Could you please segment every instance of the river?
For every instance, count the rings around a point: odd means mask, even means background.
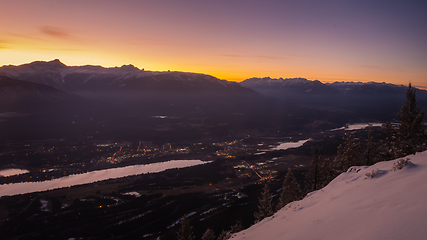
[[[192,166],[209,163],[208,161],[194,160],[171,160],[171,161],[140,165],[126,166],[128,167],[113,168],[102,170],[89,172],[81,174],[72,175],[56,179],[38,182],[27,182],[6,184],[0,185],[0,196],[8,196],[50,190],[95,182],[104,180],[124,177],[134,175],[149,173],[155,173],[164,171],[168,169],[189,167]]]

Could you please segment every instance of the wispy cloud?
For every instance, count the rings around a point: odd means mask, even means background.
[[[42,26],[40,29],[41,33],[55,38],[66,39],[70,39],[71,37],[71,36],[68,31],[63,28],[61,28],[50,26]]]
[[[0,49],[9,49],[9,47],[7,46],[9,43],[5,41],[0,39]]]

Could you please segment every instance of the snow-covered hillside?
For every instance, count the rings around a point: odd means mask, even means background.
[[[369,167],[352,167],[347,172],[340,175],[324,188],[308,194],[303,200],[290,203],[272,217],[265,219],[259,223],[237,234],[233,239],[253,240],[258,239],[284,239],[288,240],[295,239],[341,239],[385,239],[389,240],[398,239],[427,239],[427,151],[409,156],[409,163],[401,170],[392,170],[399,159],[386,162],[381,162]]]

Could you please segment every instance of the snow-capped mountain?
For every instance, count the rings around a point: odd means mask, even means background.
[[[267,77],[265,78],[252,78],[244,80],[240,84],[245,87],[250,88],[264,94],[269,94],[274,97],[282,98],[286,95],[304,94],[307,95],[324,95],[337,94],[338,96],[342,94],[365,95],[370,95],[383,94],[381,95],[398,94],[404,92],[408,86],[389,84],[391,83],[385,83],[369,82],[365,83],[359,82],[343,82],[323,83],[317,80],[308,80],[304,78],[285,78],[274,79]],[[421,94],[425,95],[426,91],[417,89]]]
[[[39,61],[18,66],[0,66],[0,75],[24,82],[41,85],[84,98],[87,104],[75,104],[73,108],[80,112],[73,115],[87,114],[88,124],[92,124],[91,119],[96,119],[95,114],[101,123],[106,119],[122,119],[122,116],[132,116],[120,125],[131,127],[141,123],[134,119],[134,116],[142,117],[163,115],[196,117],[202,119],[209,117],[216,121],[235,122],[234,126],[251,127],[278,126],[291,129],[298,128],[311,128],[313,123],[335,123],[339,126],[350,121],[365,122],[375,121],[376,122],[389,121],[394,118],[405,98],[406,87],[385,84],[369,83],[341,83],[325,84],[317,80],[313,81],[302,78],[289,79],[253,78],[239,83],[222,80],[206,74],[169,71],[160,72],[148,71],[129,65],[124,65],[120,67],[106,68],[99,66],[67,66],[58,60],[47,62]],[[44,103],[62,103],[53,95],[45,94],[43,103],[37,98],[22,105],[35,112],[37,108],[47,109],[52,105]],[[427,95],[425,91],[417,91],[417,99],[421,107],[427,106]],[[68,106],[52,112],[64,116],[70,113]],[[23,112],[22,108],[12,108],[17,104],[6,104],[8,111]],[[13,92],[17,96],[21,94],[20,99],[31,99],[26,97],[27,90]],[[6,94],[3,90],[0,94],[0,98],[6,98]],[[383,90],[392,94],[377,94]]]
[[[112,91],[168,91],[183,91],[188,92],[192,90],[199,92],[202,91],[237,91],[250,92],[246,89],[242,88],[239,84],[219,79],[209,75],[195,73],[177,72],[160,72],[146,71],[130,65],[124,65],[120,67],[106,68],[99,66],[67,66],[57,59],[49,62],[38,61],[18,66],[6,66],[0,67],[0,75],[6,76],[17,79],[46,85],[61,90],[91,96],[90,93],[95,92],[109,91],[108,94]]]
[[[361,82],[334,82],[325,84],[345,94],[366,94],[364,95],[373,94],[398,94],[405,90],[408,86],[398,85],[393,84],[382,82],[384,83],[372,82],[363,83]]]
[[[128,136],[130,132],[138,137],[149,134],[156,136],[160,135],[155,129],[165,129],[165,134],[170,139],[170,133],[166,131],[175,131],[177,136],[190,137],[195,131],[180,128],[188,125],[181,122],[181,118],[193,118],[200,122],[198,126],[215,126],[217,120],[229,123],[238,119],[247,119],[239,116],[251,115],[251,119],[263,118],[272,112],[267,110],[269,100],[252,90],[241,86],[237,83],[223,80],[204,74],[171,71],[159,72],[146,71],[130,65],[125,65],[120,67],[106,68],[99,66],[67,66],[58,60],[48,62],[39,61],[18,66],[4,66],[0,68],[0,76],[15,79],[15,84],[21,83],[27,85],[39,86],[56,92],[80,97],[87,104],[81,104],[82,101],[67,101],[66,107],[54,94],[42,94],[44,101],[40,101],[35,91],[30,93],[23,88],[16,88],[14,93],[17,97],[10,100],[7,95],[11,90],[0,92],[0,99],[9,99],[3,102],[6,108],[0,108],[0,112],[35,113],[42,113],[46,109],[53,108],[48,112],[52,115],[44,119],[57,121],[53,124],[45,124],[39,119],[35,120],[28,118],[20,125],[41,124],[31,128],[46,132],[53,131],[49,128],[55,127],[55,130],[68,131],[70,124],[77,128],[85,134],[95,127],[104,126],[109,122],[110,129],[102,128],[102,132],[110,136],[124,135]],[[175,125],[156,126],[157,121],[150,116],[174,116],[173,121]],[[5,125],[15,123],[10,119],[0,119],[0,129],[4,124],[4,128],[13,129]],[[201,129],[196,133],[200,136],[209,131]],[[214,119],[208,125],[203,122],[206,118]],[[33,99],[18,104],[18,99]],[[27,98],[28,94],[36,95],[38,98]],[[10,130],[10,136],[15,133]],[[244,127],[244,124],[235,123]],[[49,103],[55,103],[54,107]]]
[[[307,94],[311,95],[316,94],[329,94],[337,92],[332,88],[324,84],[317,80],[311,81],[304,78],[287,78],[285,79],[281,78],[277,79],[273,79],[269,77],[264,78],[251,78],[239,83],[243,86],[258,91],[262,93],[271,95],[282,94],[286,93],[289,94]]]
[[[42,61],[37,61],[30,63],[17,66],[9,65],[0,67],[0,74],[14,78],[43,84],[65,90],[67,86],[66,82],[70,76],[68,75],[78,74],[83,83],[100,76],[109,77],[111,81],[135,76],[152,75],[157,74],[154,72],[145,72],[131,65],[123,65],[122,67],[106,68],[99,66],[85,65],[87,66],[68,67],[59,60],[56,59],[48,62]],[[106,82],[106,84],[111,84],[111,82]]]
[[[369,167],[351,167],[347,172],[340,175],[324,188],[310,193],[302,200],[290,203],[280,210],[274,216],[265,219],[249,228],[236,234],[233,239],[239,240],[278,239],[284,239],[288,240],[297,239],[311,240],[318,239],[364,239],[371,240],[385,239],[389,240],[412,239],[425,239],[427,235],[427,219],[426,215],[427,209],[425,202],[427,198],[427,151],[408,156],[409,162],[400,170],[398,160],[381,162]]]

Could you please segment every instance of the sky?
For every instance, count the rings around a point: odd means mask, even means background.
[[[363,0],[357,1],[335,0],[312,1],[302,0],[265,0],[261,1],[243,0],[212,1],[194,0],[98,0],[0,0],[3,11],[0,15],[0,65],[18,65],[38,60],[47,61],[59,58],[65,65],[99,65],[110,67],[132,64],[140,68],[158,71],[180,71],[204,73],[226,80],[239,81],[253,77],[291,78],[300,77],[324,82],[343,81],[366,81],[386,82],[407,85],[410,81],[414,86],[427,87],[427,1]]]

